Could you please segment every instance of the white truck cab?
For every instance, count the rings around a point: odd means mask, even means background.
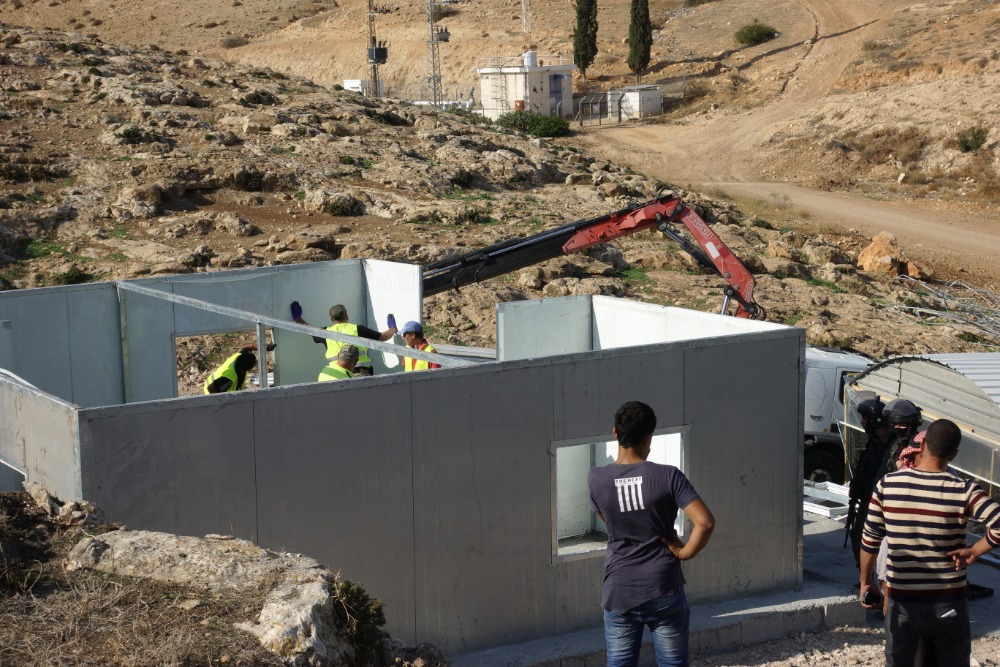
[[[806,370],[804,408],[804,478],[815,482],[830,481],[840,484],[845,481],[845,456],[838,423],[838,419],[842,418],[845,376],[865,370],[874,361],[862,355],[828,348],[806,346]]]

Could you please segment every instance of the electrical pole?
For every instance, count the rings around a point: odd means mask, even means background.
[[[521,0],[521,9],[523,44],[522,52],[532,51],[531,32],[530,0]]]
[[[378,43],[376,35],[375,24],[375,15],[386,10],[382,7],[376,6],[373,0],[368,0],[368,27],[369,37],[368,60],[370,67],[370,80],[365,92],[365,96],[371,98],[380,98],[379,66],[386,63],[388,54],[385,42]]]
[[[450,41],[450,34],[447,28],[439,28],[436,24],[436,8],[446,3],[428,0],[427,7],[427,14],[429,31],[428,36],[429,81],[431,92],[431,103],[436,108],[440,107],[442,100],[442,87],[440,71],[440,59],[438,51],[438,44]]]

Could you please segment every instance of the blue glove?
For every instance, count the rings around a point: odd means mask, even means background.
[[[395,329],[397,328],[395,319],[393,314],[389,314],[387,318],[387,324],[388,328]]]
[[[295,320],[301,318],[303,312],[301,306],[297,301],[293,301],[291,305],[291,309],[292,319]]]

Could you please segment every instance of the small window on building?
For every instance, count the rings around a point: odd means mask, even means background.
[[[591,557],[603,557],[606,548],[607,536],[604,524],[590,508],[587,484],[588,472],[593,468],[613,463],[617,455],[617,442],[595,438],[552,443],[555,454],[553,471],[555,496],[553,500],[555,528],[553,532],[553,561],[570,560]],[[680,428],[657,429],[654,435],[649,461],[657,463],[674,465],[683,471],[685,429]],[[679,536],[685,536],[684,514],[679,513],[675,526]]]

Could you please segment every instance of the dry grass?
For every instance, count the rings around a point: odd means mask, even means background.
[[[92,572],[66,572],[63,565],[66,553],[85,533],[81,526],[63,526],[40,512],[25,493],[0,493],[0,665],[48,667],[54,665],[186,666],[219,664],[238,665],[279,665],[284,664],[248,634],[234,629],[233,623],[255,619],[267,591],[263,589],[235,594],[212,594],[145,580],[115,577]],[[197,599],[200,603],[189,611],[180,603]]]

